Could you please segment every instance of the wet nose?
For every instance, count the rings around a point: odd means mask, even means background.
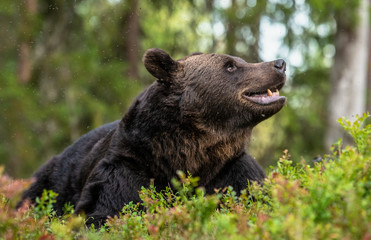
[[[279,59],[275,61],[274,66],[276,69],[283,73],[286,71],[286,64],[284,60],[283,59]]]

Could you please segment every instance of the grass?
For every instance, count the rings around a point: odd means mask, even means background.
[[[229,188],[221,189],[214,195],[206,196],[202,188],[197,188],[197,179],[179,172],[180,180],[174,182],[177,191],[169,190],[158,192],[153,186],[140,192],[143,206],[131,203],[125,206],[120,215],[109,219],[103,227],[99,229],[85,227],[85,217],[73,214],[73,206],[66,205],[64,216],[57,217],[51,207],[57,194],[46,190],[33,208],[24,207],[17,212],[13,210],[22,190],[28,185],[29,181],[12,179],[3,174],[0,179],[0,239],[206,239],[371,239],[371,125],[363,124],[369,115],[365,114],[352,123],[342,118],[340,122],[353,138],[356,146],[341,146],[341,140],[334,144],[331,155],[325,155],[321,162],[313,164],[302,163],[294,164],[286,150],[278,162],[277,167],[271,169],[263,186],[253,184],[239,197]]]

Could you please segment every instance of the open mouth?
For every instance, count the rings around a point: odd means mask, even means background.
[[[283,84],[276,87],[269,88],[264,91],[258,92],[252,92],[246,91],[243,93],[243,97],[248,100],[262,105],[267,105],[280,101],[284,101],[287,99],[283,96],[281,96],[279,95],[279,91],[283,86]]]

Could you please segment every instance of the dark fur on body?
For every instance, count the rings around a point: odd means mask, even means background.
[[[146,68],[158,80],[138,96],[123,119],[103,126],[84,135],[59,155],[52,158],[33,175],[37,179],[24,194],[21,202],[28,198],[33,202],[42,193],[43,189],[50,189],[58,193],[57,202],[54,206],[57,214],[61,214],[64,205],[67,201],[76,206],[76,212],[84,212],[88,218],[88,223],[100,224],[109,216],[117,215],[125,204],[131,201],[140,202],[138,193],[142,186],[148,187],[152,178],[157,189],[163,189],[170,184],[171,179],[177,176],[177,169],[200,177],[199,184],[205,188],[207,193],[212,194],[216,188],[232,186],[237,193],[246,187],[249,181],[263,181],[265,173],[252,157],[248,155],[244,148],[253,127],[258,123],[279,111],[285,103],[284,98],[263,106],[246,100],[241,97],[242,91],[260,92],[270,88],[281,88],[285,82],[284,70],[277,68],[275,62],[249,64],[241,59],[227,55],[211,54],[194,54],[175,62],[165,51],[157,49],[149,49],[143,59]]]

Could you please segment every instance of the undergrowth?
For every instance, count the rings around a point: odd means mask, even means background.
[[[119,215],[108,219],[105,225],[99,229],[85,226],[85,217],[73,214],[73,206],[66,205],[64,216],[57,216],[52,208],[57,194],[46,190],[36,201],[36,206],[28,207],[26,203],[18,212],[13,210],[21,192],[29,185],[29,181],[12,179],[2,174],[0,181],[0,239],[371,239],[371,125],[363,124],[369,115],[365,114],[353,122],[341,118],[340,123],[353,136],[355,146],[342,146],[341,140],[334,144],[332,154],[323,156],[322,160],[313,164],[308,164],[304,160],[299,164],[294,164],[287,150],[278,161],[277,167],[272,168],[263,186],[253,183],[239,196],[230,188],[218,189],[214,195],[205,195],[202,188],[197,187],[197,178],[180,173],[178,181],[174,180],[175,190],[169,189],[157,191],[153,185],[147,189],[143,188],[140,193],[142,204],[126,204]]]

